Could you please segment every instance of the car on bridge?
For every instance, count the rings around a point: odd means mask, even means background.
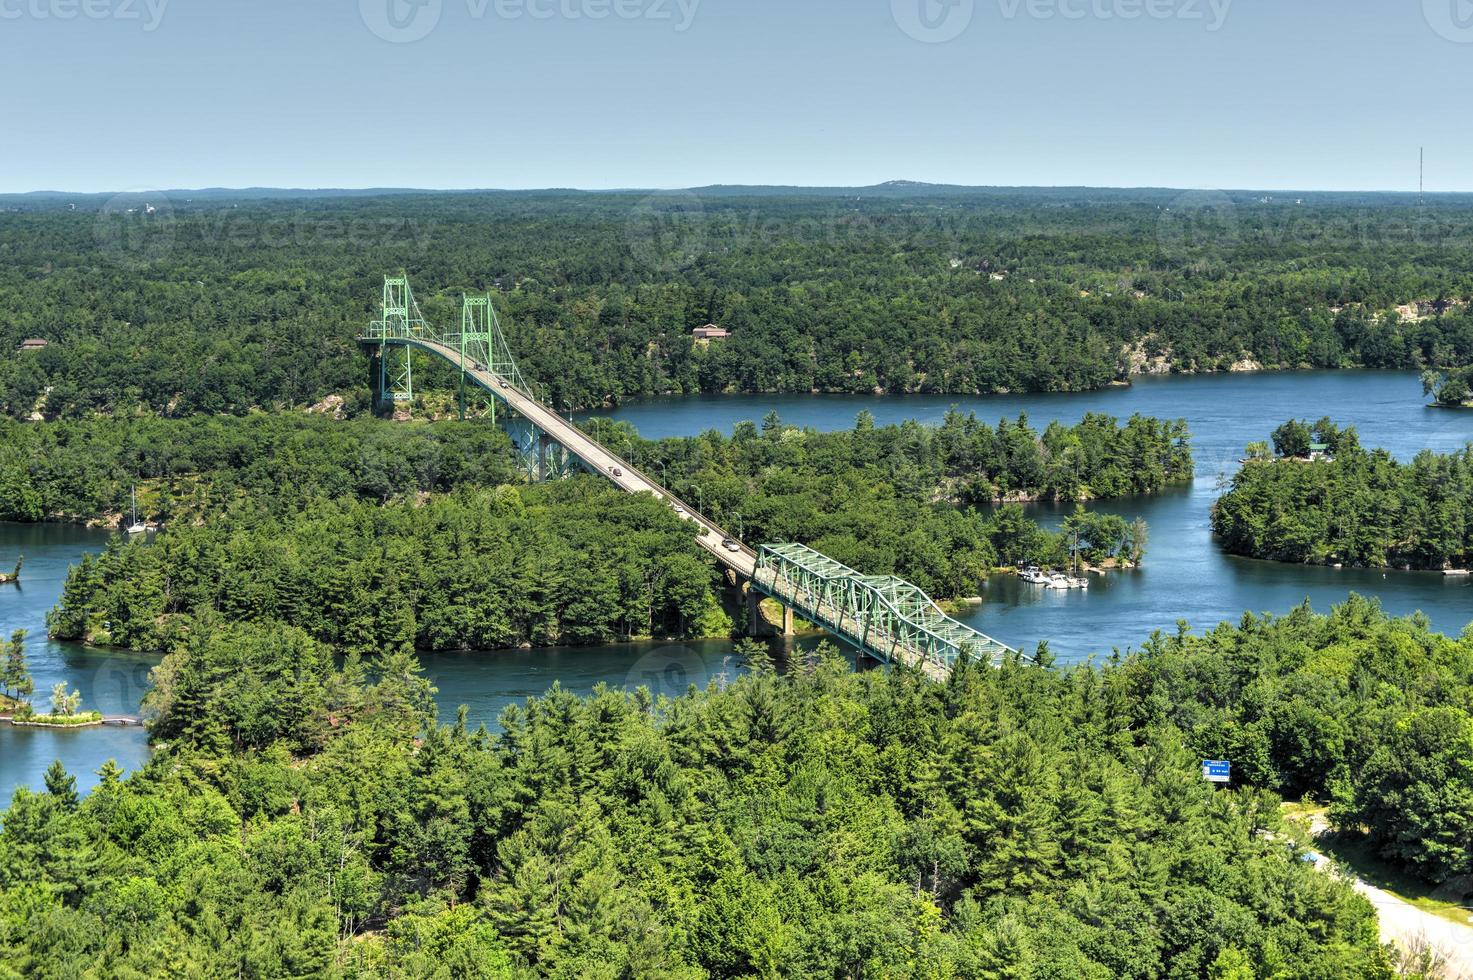
[[[727,538],[723,540],[722,544],[725,549],[731,552],[735,553],[740,551],[740,545],[733,539]]]
[[[613,466],[610,470],[611,475],[615,477],[622,477],[624,474],[622,469],[617,466]]]

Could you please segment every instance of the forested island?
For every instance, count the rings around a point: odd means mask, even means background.
[[[9,424],[16,437],[0,460],[0,484],[26,489],[10,498],[24,517],[106,515],[136,472],[144,479],[142,498],[168,525],[152,542],[115,540],[73,568],[48,628],[54,637],[146,650],[167,650],[207,612],[238,621],[289,622],[343,652],[366,653],[404,643],[433,650],[603,643],[636,636],[726,636],[742,625],[688,524],[651,497],[629,498],[597,476],[526,486],[514,475],[509,441],[487,423],[442,422],[427,426],[279,416],[182,420],[148,419]],[[869,574],[899,574],[944,600],[975,595],[992,569],[1030,564],[1137,564],[1145,556],[1145,524],[1081,510],[1051,532],[1002,499],[1062,499],[1153,492],[1191,477],[1189,437],[1182,424],[1092,415],[1073,428],[1054,424],[1040,435],[1023,418],[993,427],[954,412],[934,430],[913,423],[879,428],[862,416],[853,432],[822,434],[786,426],[774,417],[721,434],[648,442],[627,427],[596,421],[590,426],[618,452],[660,471],[671,487],[753,540],[806,542]]]
[[[1473,365],[1442,371],[1428,371],[1423,376],[1424,393],[1432,395],[1436,406],[1451,408],[1473,408]]]
[[[1466,569],[1473,565],[1473,447],[1445,455],[1425,450],[1403,465],[1385,451],[1363,449],[1353,428],[1340,431],[1327,418],[1313,426],[1291,420],[1273,434],[1278,457],[1250,459],[1234,477],[1229,490],[1213,505],[1213,529],[1230,553],[1279,561],[1430,570]]]
[[[0,412],[16,418],[114,414],[140,408],[176,416],[312,405],[336,395],[349,415],[368,412],[362,362],[352,339],[371,317],[382,274],[407,265],[427,317],[441,326],[457,321],[462,289],[492,289],[524,372],[548,384],[551,405],[578,408],[668,391],[960,393],[1089,390],[1147,372],[1318,367],[1445,369],[1473,364],[1472,206],[1454,197],[1425,207],[1395,195],[1318,194],[1297,204],[1239,193],[1208,209],[1172,190],[899,188],[817,191],[715,188],[664,195],[571,192],[337,195],[199,193],[131,200],[135,213],[113,210],[101,195],[1,197],[0,346],[47,342],[0,361]],[[711,322],[730,332],[723,341],[696,343],[691,331]],[[427,392],[451,379],[423,376]]]

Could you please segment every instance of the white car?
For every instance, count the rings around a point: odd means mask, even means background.
[[[684,517],[687,513],[683,506],[677,505],[674,508],[674,513],[678,516]]]
[[[741,551],[740,546],[734,539],[727,538],[722,543],[724,548],[730,552],[735,553]]]

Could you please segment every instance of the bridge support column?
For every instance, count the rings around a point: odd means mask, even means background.
[[[780,626],[769,621],[762,612],[761,603],[764,597],[762,593],[751,588],[749,584],[746,588],[748,631],[753,637],[788,636],[794,634],[794,623],[792,609],[785,605],[781,605],[782,614]]]
[[[538,439],[537,479],[544,482],[548,477],[548,450],[552,441],[546,433],[538,432]]]

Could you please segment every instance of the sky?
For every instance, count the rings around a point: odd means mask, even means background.
[[[722,183],[857,186],[897,179],[976,185],[1065,185],[1326,190],[1416,190],[1419,145],[1426,145],[1428,191],[1473,191],[1473,127],[1466,125],[1473,70],[1473,0],[278,0],[0,0],[0,193],[47,189],[91,192],[205,187],[674,188]]]

